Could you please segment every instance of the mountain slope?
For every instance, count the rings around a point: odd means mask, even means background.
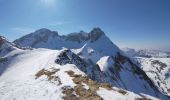
[[[125,99],[128,95],[124,89],[134,92],[138,94],[139,98],[143,97],[144,99],[148,95],[166,100],[170,99],[169,97],[161,93],[157,88],[150,78],[146,75],[144,71],[142,70],[126,56],[123,53],[116,45],[112,43],[108,37],[98,28],[94,28],[91,32],[87,33],[82,31],[79,33],[73,33],[66,36],[61,36],[56,33],[47,29],[41,29],[35,32],[14,41],[17,45],[27,47],[38,48],[36,49],[27,49],[20,51],[18,56],[17,50],[12,51],[2,56],[7,58],[13,55],[17,55],[12,58],[9,62],[0,66],[2,68],[8,68],[4,70],[0,79],[2,82],[0,86],[3,88],[2,94],[4,93],[3,91],[12,91],[9,86],[6,87],[3,82],[13,81],[14,80],[18,82],[23,81],[19,83],[10,83],[15,84],[22,84],[26,80],[31,78],[30,82],[38,82],[34,80],[44,79],[41,80],[47,80],[51,83],[55,83],[58,85],[56,91],[63,91],[58,93],[60,95],[55,95],[59,98],[69,99],[69,96],[76,100],[78,92],[78,95],[83,98],[86,95],[82,95],[81,91],[86,91],[88,96],[92,93],[97,99],[106,98],[106,94],[97,90],[100,90],[106,92],[105,88],[112,91],[112,93],[107,93],[112,95],[114,89],[110,87],[115,86],[123,89],[117,89],[120,92],[127,95],[119,97]],[[83,81],[86,85],[91,86],[91,89],[87,91],[82,88]],[[31,83],[31,89],[33,88],[32,85],[38,85],[35,83]],[[22,77],[15,78],[15,74]],[[42,94],[38,94],[35,96],[42,96]],[[1,97],[8,98],[4,95]],[[136,100],[136,95],[135,97],[131,97]],[[41,48],[49,48],[47,49],[39,49]],[[39,85],[41,85],[41,82],[39,80]],[[52,94],[54,90],[49,93]],[[105,89],[103,90],[102,90],[103,86]],[[48,50],[50,49],[55,49],[53,50]],[[61,49],[59,50],[54,50],[56,49]],[[8,79],[7,77],[12,77]],[[49,92],[47,85],[47,90]],[[51,88],[53,86],[48,86]],[[32,89],[37,92],[37,90]],[[27,88],[27,86],[23,89]],[[66,47],[63,49],[61,48]],[[77,85],[73,84],[76,83]],[[9,94],[12,95],[13,93]],[[62,95],[65,94],[65,96]]]
[[[145,58],[138,57],[134,58],[135,62],[139,64],[140,64],[140,66],[152,80],[159,89],[161,91],[165,94],[170,95],[170,59],[168,58]]]
[[[19,55],[11,59],[11,60],[8,64],[1,66],[0,67],[8,67],[8,71],[7,69],[0,77],[0,99],[3,100],[11,100],[15,99],[20,100],[37,100],[35,99],[42,100],[46,99],[48,100],[63,99],[67,100],[74,99],[94,99],[99,100],[103,99],[106,100],[110,100],[111,95],[115,95],[113,99],[118,99],[125,100],[131,98],[131,100],[146,98],[153,99],[157,100],[157,99],[144,94],[137,95],[137,94],[124,90],[113,87],[108,84],[102,83],[97,83],[94,81],[88,78],[85,73],[80,70],[76,64],[74,61],[71,63],[75,63],[75,64],[70,64],[61,65],[56,63],[56,60],[59,59],[65,50],[59,50],[61,51],[56,50],[40,49],[35,49],[31,50],[27,50],[21,51],[23,53]],[[10,57],[19,53],[12,51],[11,51],[4,57]]]
[[[0,75],[8,68],[5,66],[4,65],[9,63],[10,62],[10,58],[11,59],[19,54],[22,50],[23,49],[19,48],[14,44],[10,42],[4,37],[0,36]],[[7,56],[10,52],[13,52],[17,54],[12,56],[6,57],[6,54]],[[2,67],[3,66],[5,67]]]
[[[128,55],[137,65],[139,65],[140,69],[141,67],[143,71],[144,70],[147,75],[154,83],[161,92],[167,95],[170,95],[170,77],[169,79],[170,73],[170,63],[169,54],[165,52],[158,50],[146,50],[148,49],[143,50],[139,50],[137,51],[133,49],[128,48],[124,48],[123,50],[127,56]]]

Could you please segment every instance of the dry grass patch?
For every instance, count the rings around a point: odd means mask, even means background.
[[[62,84],[60,78],[58,78],[60,77],[53,75],[61,69],[51,68],[47,70],[45,69],[43,69],[39,71],[35,74],[36,78],[34,79],[37,79],[43,75],[47,76],[48,80],[49,81],[54,82],[52,83],[57,82],[58,82],[58,85],[61,85]]]
[[[118,92],[124,95],[128,92],[122,89],[121,89],[119,90],[118,91]]]
[[[152,99],[142,98],[137,98],[134,100],[150,100]]]
[[[36,79],[42,76],[42,75],[46,75],[48,78],[48,80],[50,80],[54,77],[52,75],[59,71],[60,69],[51,68],[51,72],[50,70],[43,69],[39,71],[35,74],[36,78]]]
[[[61,88],[63,89],[63,93],[66,95],[62,98],[65,100],[79,100],[79,99],[74,93],[74,89],[70,87],[64,86],[66,87]]]
[[[111,85],[106,83],[97,83],[97,82],[90,79],[86,76],[81,76],[83,75],[76,74],[72,71],[66,71],[66,73],[72,77],[73,77],[73,82],[76,84],[78,84],[73,88],[64,89],[63,93],[65,94],[64,98],[63,96],[64,100],[78,100],[76,99],[81,100],[104,100],[97,94],[97,90],[99,90],[99,86],[100,87],[104,88],[108,90],[113,90]],[[85,86],[81,84],[83,83],[85,84],[90,87],[88,88],[90,89],[86,89],[83,87]],[[76,94],[76,95],[74,94],[75,92]],[[70,97],[71,95],[71,99]]]
[[[66,73],[72,77],[74,74],[74,72],[72,71],[65,71]]]

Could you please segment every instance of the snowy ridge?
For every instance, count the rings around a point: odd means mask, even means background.
[[[55,61],[61,53],[63,50],[60,51],[56,50],[39,49],[35,49],[31,51],[25,51],[20,55],[12,59],[12,61],[8,64],[3,66],[10,68],[4,72],[0,77],[0,99],[3,100],[11,100],[15,99],[20,100],[31,100],[29,99],[36,100],[36,99],[41,100],[48,99],[53,100],[57,99],[60,100],[64,98],[64,99],[68,100],[67,97],[68,95],[70,99],[73,98],[84,98],[82,94],[78,92],[79,91],[75,88],[83,89],[83,91],[87,91],[93,94],[95,91],[97,97],[91,98],[92,99],[98,98],[102,98],[105,100],[109,100],[108,96],[109,97],[110,97],[115,94],[117,99],[118,98],[124,100],[131,98],[132,100],[144,98],[152,99],[157,100],[156,98],[138,95],[132,92],[116,88],[117,87],[111,87],[106,85],[102,85],[102,83],[99,87],[95,87],[99,85],[89,79],[88,79],[87,83],[85,82],[81,84],[86,84],[89,88],[90,89],[83,87],[86,85],[81,85],[77,83],[74,77],[75,76],[70,73],[75,73],[76,78],[80,76],[77,75],[81,75],[82,78],[86,76],[82,71],[81,71],[73,64],[60,65],[55,63]],[[11,56],[17,54],[11,52],[5,57]],[[74,94],[69,96],[69,91]],[[97,84],[95,85],[90,85],[90,83]],[[96,90],[94,91],[91,89],[96,88]],[[42,63],[37,63],[37,62],[41,62]],[[85,93],[88,95],[91,95],[89,94]],[[34,61],[31,60],[34,59]],[[17,61],[18,63],[15,62]]]
[[[5,38],[6,37],[0,36],[0,56],[2,56],[13,50],[17,49],[15,44],[8,42],[9,41]]]

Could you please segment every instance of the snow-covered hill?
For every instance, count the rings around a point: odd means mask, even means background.
[[[101,100],[102,98],[105,100],[115,100],[119,99],[124,100],[129,99],[133,100],[144,99],[153,99],[160,98],[164,100],[168,100],[170,98],[163,94],[156,86],[153,82],[139,66],[134,63],[127,57],[123,53],[116,45],[111,42],[101,29],[95,27],[91,32],[87,33],[82,31],[78,33],[73,33],[66,36],[61,36],[56,32],[51,31],[47,29],[41,29],[35,32],[14,41],[19,47],[3,38],[0,39],[0,41],[5,41],[0,43],[0,62],[0,68],[2,69],[0,79],[0,99],[5,100],[10,100],[17,99],[21,100],[25,99],[34,100],[45,100],[61,99],[70,100],[82,100],[86,99],[93,100],[91,99]],[[16,49],[11,49],[6,53],[4,53],[8,47]],[[23,47],[32,47],[32,49],[26,48],[23,49]],[[3,46],[7,44],[9,46]]]
[[[134,58],[135,62],[138,62],[136,63],[140,64],[140,66],[152,80],[159,89],[161,91],[165,94],[170,95],[170,58],[149,58],[138,57]]]
[[[139,57],[154,58],[169,58],[170,56],[168,53],[160,50],[155,50],[143,49],[137,50],[130,48],[122,48],[122,52],[123,50],[125,54],[130,57],[136,57],[134,56]]]

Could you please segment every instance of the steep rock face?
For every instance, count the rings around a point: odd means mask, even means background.
[[[91,63],[91,62],[81,58],[75,54],[70,50],[68,49],[64,49],[60,54],[55,61],[55,63],[62,65],[71,64],[75,64],[73,65],[77,66],[77,68],[85,73],[86,73],[87,76],[93,80],[98,81],[96,82],[109,83],[109,79],[107,79],[106,75],[103,73],[101,71],[98,65],[94,64]]]
[[[88,36],[92,43],[93,42],[97,40],[103,35],[105,35],[105,33],[99,28],[94,28],[88,35]]]
[[[64,49],[60,54],[56,60],[55,61],[56,63],[62,65],[71,64],[75,64],[78,68],[84,72],[87,72],[86,68],[87,66],[87,64],[78,56],[72,52],[68,49]]]

